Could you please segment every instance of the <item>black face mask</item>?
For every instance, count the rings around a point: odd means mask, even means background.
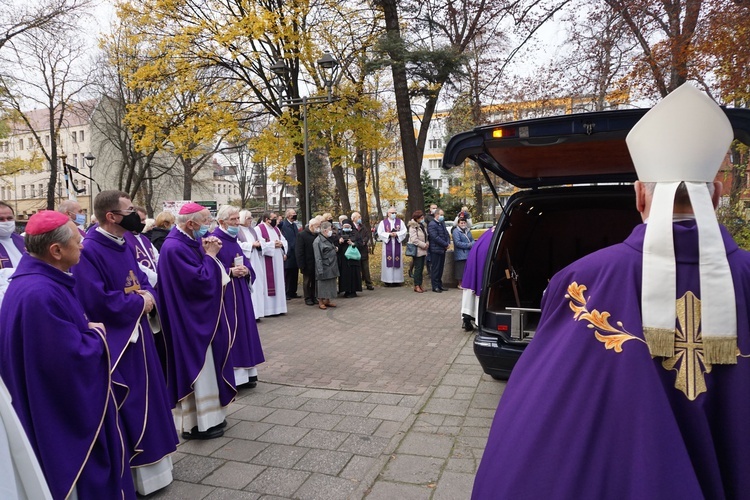
[[[140,216],[137,212],[133,212],[123,217],[122,220],[118,223],[121,227],[128,231],[136,233],[140,233],[144,228],[145,224],[141,223]]]
[[[273,227],[275,227],[277,223],[277,220],[275,219],[271,219],[273,220],[270,220],[269,224]]]
[[[292,221],[296,221],[297,219],[297,215],[292,215],[291,218]]]

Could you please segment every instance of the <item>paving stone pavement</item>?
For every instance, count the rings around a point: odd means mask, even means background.
[[[242,390],[230,408],[225,436],[213,440],[182,442],[174,457],[174,483],[151,498],[188,499],[468,499],[497,403],[505,384],[484,375],[472,351],[471,335],[460,329],[460,291],[454,289],[442,294],[416,294],[409,288],[378,288],[364,292],[358,298],[337,300],[338,308],[324,310],[305,305],[301,299],[288,301],[289,311],[283,316],[262,319],[259,326],[267,362],[259,367],[260,384],[254,389]]]

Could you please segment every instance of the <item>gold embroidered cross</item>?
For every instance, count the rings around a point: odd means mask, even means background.
[[[123,291],[127,294],[142,289],[135,275],[133,270],[130,270],[128,277],[126,280],[126,285]]]
[[[687,292],[684,296],[676,301],[676,305],[678,325],[676,332],[674,348],[675,353],[673,357],[666,359],[661,363],[666,370],[673,370],[677,372],[675,387],[686,395],[689,400],[693,401],[702,393],[706,391],[705,373],[710,373],[712,367],[704,362],[702,337],[699,329],[701,320],[701,302],[692,292]]]

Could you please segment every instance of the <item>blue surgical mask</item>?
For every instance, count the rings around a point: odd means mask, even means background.
[[[396,218],[396,214],[392,214],[394,213],[390,214],[389,213],[389,217],[391,220],[395,220]]]
[[[235,237],[237,236],[239,231],[239,227],[237,226],[228,226],[227,229],[227,233],[231,236]]]
[[[440,222],[443,222],[445,220],[443,215],[441,215],[438,217],[438,221]]]
[[[193,231],[193,235],[196,240],[198,240],[204,236],[208,231],[209,229],[209,225],[205,224],[206,225],[201,225],[200,229],[198,230]]]
[[[76,214],[75,219],[75,224],[80,226],[85,224],[86,222],[86,218],[85,214]]]
[[[345,233],[349,233],[352,232],[352,229],[350,228],[344,228],[341,230]]]

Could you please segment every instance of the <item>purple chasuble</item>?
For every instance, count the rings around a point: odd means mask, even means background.
[[[148,238],[142,237],[140,238],[130,232],[126,232],[123,236],[127,244],[131,249],[135,255],[136,261],[144,267],[156,272],[156,266],[154,263],[155,257],[152,244]]]
[[[4,246],[0,243],[0,269],[11,268],[13,267],[9,256],[7,251]],[[10,237],[11,240],[22,255],[25,254],[25,247],[23,237],[13,232]]]
[[[13,405],[39,461],[52,494],[55,499],[65,498],[75,485],[79,498],[135,498],[131,473],[127,465],[129,456],[123,448],[115,401],[112,393],[109,354],[103,330],[89,328],[83,309],[73,293],[74,278],[31,256],[24,254],[8,288],[0,318],[0,373],[12,397]]]
[[[401,267],[401,244],[397,238],[393,239],[386,242],[386,267],[393,268]],[[397,218],[393,227],[391,227],[390,218],[386,218],[383,220],[385,232],[390,233],[392,230],[399,231],[402,225],[402,221]],[[392,241],[394,245],[391,245]]]
[[[75,292],[91,321],[104,323],[106,330],[106,338],[110,348],[113,377],[116,384],[123,383],[128,389],[127,397],[121,403],[120,411],[122,427],[126,430],[126,441],[131,455],[130,466],[136,466],[153,464],[175,451],[178,441],[171,413],[164,375],[155,343],[155,337],[150,328],[144,309],[144,301],[136,290],[147,290],[155,299],[156,293],[139,267],[131,250],[127,244],[120,245],[99,231],[93,231],[87,236],[79,264],[73,267],[72,271],[76,279]],[[139,330],[136,342],[130,341],[135,330]]]
[[[236,239],[217,227],[212,234],[222,241],[222,247],[217,256],[227,272],[233,267],[235,258],[239,256],[243,259],[243,264],[250,270],[251,275],[247,277],[231,277],[230,283],[225,287],[224,300],[230,330],[234,338],[234,342],[231,348],[231,355],[233,368],[251,368],[265,361],[263,353],[250,292],[248,285],[250,279],[254,280],[254,273],[250,262],[245,256]]]
[[[266,274],[267,288],[267,296],[276,296],[275,280],[274,275],[273,260],[273,256],[265,256],[264,261]],[[266,242],[270,242],[270,237],[265,222],[258,225],[263,238]],[[281,239],[281,235],[279,229],[273,226],[279,240]]]
[[[475,499],[521,498],[558,499],[648,499],[747,498],[750,494],[750,327],[748,320],[750,293],[750,254],[739,249],[723,227],[722,232],[737,299],[738,352],[737,365],[704,365],[700,325],[698,246],[696,223],[690,221],[673,224],[678,277],[675,357],[652,358],[643,339],[640,308],[643,237],[646,225],[638,225],[625,242],[600,250],[568,266],[552,278],[542,301],[542,316],[536,334],[516,366],[501,399],[472,491]]]
[[[233,342],[223,301],[223,291],[221,270],[217,261],[202,252],[201,244],[174,227],[166,238],[162,246],[158,264],[159,284],[158,288],[160,316],[170,350],[169,375],[169,387],[172,407],[194,392],[192,387],[205,363],[208,347],[212,348],[221,405],[226,407],[236,396],[233,367],[229,358],[230,348]]]
[[[462,282],[463,289],[464,288],[473,290],[476,296],[480,296],[482,289],[482,283],[485,265],[492,238],[493,231],[489,230],[483,233],[476,241],[470,250],[465,266]]]

